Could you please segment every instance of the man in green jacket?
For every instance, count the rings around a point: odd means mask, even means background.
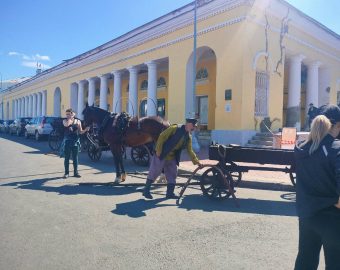
[[[197,120],[193,118],[188,118],[185,125],[180,126],[176,125],[172,125],[161,133],[156,144],[156,152],[152,159],[145,187],[143,192],[143,196],[149,199],[153,198],[150,192],[151,185],[154,181],[161,173],[163,169],[168,183],[167,186],[166,198],[177,198],[174,193],[179,162],[182,149],[186,148],[189,155],[194,165],[202,166],[192,148],[192,141],[191,132],[194,131],[197,126]]]

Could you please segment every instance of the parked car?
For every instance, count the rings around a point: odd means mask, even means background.
[[[6,120],[6,122],[5,120],[1,126],[0,125],[1,130],[0,131],[3,133],[8,133],[9,131],[9,127],[12,122],[13,124],[13,120]]]
[[[25,128],[25,127],[27,124],[32,118],[30,117],[23,117],[16,119],[11,125],[10,123],[9,130],[9,134],[17,134],[15,135],[19,136],[23,134],[24,134]]]
[[[48,136],[53,129],[52,125],[50,124],[58,117],[52,117],[44,116],[42,117],[38,117],[32,118],[29,122],[25,127],[25,133],[24,131],[25,138],[29,138],[30,136],[34,136],[37,141],[41,139],[41,137],[46,136]]]

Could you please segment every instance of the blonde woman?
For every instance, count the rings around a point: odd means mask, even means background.
[[[299,249],[295,265],[295,270],[313,270],[318,268],[321,247],[323,247],[325,256],[326,269],[340,269],[340,141],[336,139],[340,131],[340,109],[336,106],[330,105],[325,107],[321,115],[317,116],[312,122],[311,129],[308,139],[295,147],[296,173],[297,177],[296,196],[297,213],[299,218]]]

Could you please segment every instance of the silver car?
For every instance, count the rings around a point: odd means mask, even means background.
[[[50,124],[58,117],[53,117],[41,116],[43,117],[38,117],[32,118],[30,122],[25,126],[25,133],[24,131],[25,138],[29,138],[30,136],[34,136],[35,140],[39,141],[43,136],[48,136],[53,129],[52,125]]]

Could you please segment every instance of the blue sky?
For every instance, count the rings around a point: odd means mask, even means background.
[[[0,9],[0,77],[2,74],[2,80],[34,75],[37,61],[46,69],[61,63],[63,59],[68,59],[102,44],[160,16],[191,2],[190,0],[62,0],[1,0]],[[340,35],[340,22],[339,18],[340,0],[287,0],[291,4]]]

